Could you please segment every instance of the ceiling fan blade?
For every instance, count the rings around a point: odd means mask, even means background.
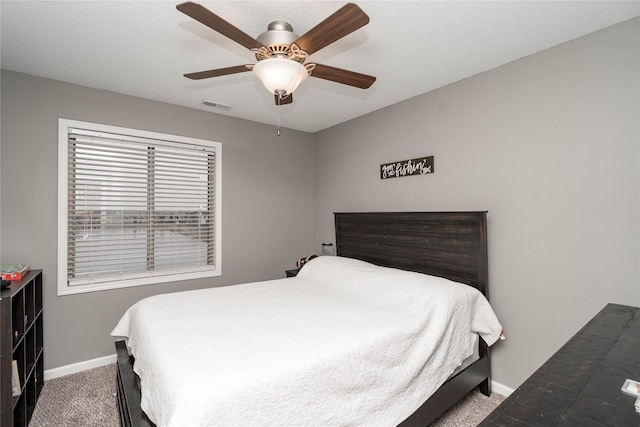
[[[218,69],[204,71],[185,74],[183,76],[194,80],[198,80],[215,77],[249,71],[251,70],[245,65],[240,65],[242,66],[237,66]]]
[[[249,49],[256,49],[262,46],[262,44],[233,25],[213,13],[201,5],[193,2],[186,2],[175,6],[179,11],[207,26],[232,40]]]
[[[291,104],[293,101],[293,95],[291,94],[282,99],[279,98],[279,95],[275,94],[274,95],[275,99],[275,103],[277,106]]]
[[[317,25],[299,38],[294,43],[299,47],[310,55],[369,23],[369,18],[356,4],[348,3],[333,14]]]
[[[321,64],[315,64],[315,68],[311,72],[311,76],[363,89],[367,89],[376,81],[376,77],[350,71]]]

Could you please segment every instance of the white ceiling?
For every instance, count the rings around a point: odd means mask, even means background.
[[[640,1],[356,1],[370,17],[370,24],[312,55],[307,62],[315,62],[376,76],[377,80],[370,89],[363,90],[315,78],[306,79],[295,93],[293,105],[275,107],[273,98],[250,72],[198,81],[183,78],[184,73],[255,63],[251,52],[176,10],[177,1],[2,1],[0,5],[1,31],[1,67],[6,69],[274,125],[280,108],[282,127],[315,132],[620,22],[640,15]],[[265,31],[268,22],[285,19],[300,36],[341,7],[345,1],[201,1],[203,5],[254,38]],[[203,100],[233,105],[229,112],[201,105]]]

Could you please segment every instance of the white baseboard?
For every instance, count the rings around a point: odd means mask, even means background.
[[[514,391],[514,389],[492,380],[491,383],[492,392],[502,395],[506,397],[510,396]]]
[[[44,381],[76,373],[106,365],[111,364],[116,362],[116,354],[93,359],[72,364],[44,371]]]

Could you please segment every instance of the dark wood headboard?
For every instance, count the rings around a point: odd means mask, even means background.
[[[335,213],[335,223],[337,255],[358,259],[379,265],[434,275],[470,285],[478,289],[488,298],[488,267],[486,221],[486,212],[378,212],[376,213]]]

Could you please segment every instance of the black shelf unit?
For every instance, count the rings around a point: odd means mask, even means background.
[[[28,426],[44,383],[43,344],[43,315],[42,270],[30,270],[21,281],[13,281],[9,287],[0,291],[0,426]],[[12,388],[12,361],[16,361],[20,385],[20,394],[13,397]]]

